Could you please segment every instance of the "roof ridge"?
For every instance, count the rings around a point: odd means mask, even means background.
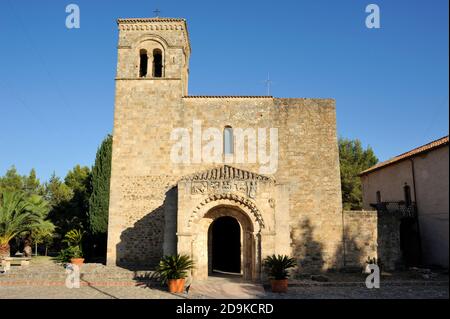
[[[445,139],[449,140],[449,135],[442,137],[438,139],[434,140],[430,142],[414,148],[411,150],[400,154],[392,158],[392,159],[395,158],[400,157],[407,154],[415,151],[421,148],[424,148],[428,146],[432,146],[430,145],[437,142],[445,143]],[[441,145],[440,143],[439,145]]]
[[[184,96],[181,98],[273,98],[273,96],[269,96],[247,95],[187,95],[189,96]]]
[[[154,22],[152,21],[158,22],[156,21],[165,22],[171,21],[176,22],[174,21],[182,22],[186,22],[186,19],[184,18],[172,18],[168,17],[164,18],[160,17],[154,17],[152,18],[118,18],[117,21],[118,23],[123,22]]]
[[[391,165],[398,162],[412,157],[419,154],[430,151],[437,148],[445,145],[449,143],[449,135],[440,138],[432,141],[428,143],[401,154],[393,157],[387,160],[377,164],[359,173],[359,176],[361,176],[384,167]]]

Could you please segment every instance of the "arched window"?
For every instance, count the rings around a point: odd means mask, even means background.
[[[233,130],[232,128],[233,127],[227,126],[224,129],[224,140],[223,138],[224,146],[224,154],[233,154],[234,152]]]
[[[153,77],[162,77],[163,75],[163,59],[161,50],[157,49],[156,48],[153,52]]]
[[[380,204],[382,202],[381,193],[382,192],[378,191],[376,193],[376,198],[377,204]]]
[[[139,77],[145,77],[147,76],[148,64],[148,58],[147,51],[143,49],[143,50],[140,51],[140,60],[139,73]]]
[[[411,190],[409,185],[405,184],[404,189],[404,196],[405,204],[408,206],[410,206],[412,202],[411,194]]]

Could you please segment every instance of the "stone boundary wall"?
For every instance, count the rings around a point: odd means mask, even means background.
[[[378,258],[378,215],[377,211],[343,211],[343,244],[344,264],[344,268],[364,267],[368,257],[373,258]]]

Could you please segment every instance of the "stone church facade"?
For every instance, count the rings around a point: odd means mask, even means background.
[[[374,212],[344,214],[342,210],[335,107],[333,99],[277,98],[266,96],[188,96],[189,62],[191,51],[186,20],[174,18],[148,18],[143,19],[119,19],[118,67],[117,66],[107,258],[107,264],[128,267],[152,267],[166,254],[185,253],[193,258],[196,266],[193,272],[194,278],[204,279],[212,272],[214,253],[212,226],[222,217],[232,217],[239,225],[239,270],[246,279],[258,280],[261,276],[263,257],[273,254],[286,254],[297,258],[300,269],[323,270],[341,268],[355,249],[361,252],[355,259],[357,264],[364,259],[377,253],[377,220]],[[276,128],[278,141],[277,169],[269,174],[261,174],[261,165],[250,161],[238,163],[229,158],[213,163],[198,161],[174,163],[171,154],[174,142],[170,139],[175,129],[182,128],[193,135],[193,121],[200,121],[203,128]],[[346,242],[345,237],[352,238],[351,246]]]

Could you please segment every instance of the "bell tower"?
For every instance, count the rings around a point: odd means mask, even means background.
[[[190,46],[186,20],[179,18],[158,18],[118,19],[119,33],[117,72],[116,77],[118,81],[131,80],[129,81],[142,80],[151,81],[156,84],[162,81],[180,81],[180,93],[182,96],[187,95],[190,51]]]
[[[170,138],[173,128],[183,126],[183,96],[188,95],[188,83],[190,46],[186,20],[178,18],[158,18],[118,19],[119,32],[117,68],[115,83],[115,98],[110,203],[109,214],[107,264],[127,263],[132,249],[138,249],[140,240],[138,234],[151,238],[151,242],[155,245],[155,249],[141,249],[142,262],[158,262],[161,253],[158,247],[163,247],[158,241],[163,239],[158,232],[164,227],[161,210],[156,210],[152,213],[148,210],[151,205],[162,206],[157,200],[165,195],[156,193],[160,190],[156,186],[147,194],[144,188],[160,183],[153,178],[167,169],[170,162],[171,143]],[[143,193],[129,195],[128,190],[139,184]],[[147,222],[135,222],[135,214],[149,218]],[[136,197],[131,201],[126,201],[127,196]],[[126,242],[132,242],[134,248],[128,247]]]

